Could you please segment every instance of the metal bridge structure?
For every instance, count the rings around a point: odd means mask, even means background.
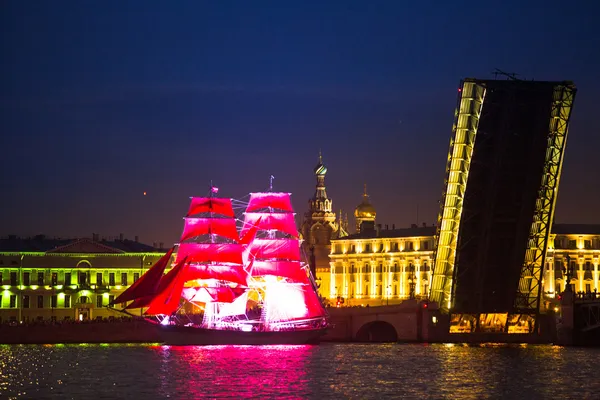
[[[532,333],[537,329],[540,312],[543,267],[554,214],[569,125],[576,89],[572,82],[525,81],[508,74],[508,80],[463,79],[458,89],[458,97],[437,227],[433,274],[430,289],[430,299],[438,303],[442,310],[450,314],[450,332],[475,332]]]

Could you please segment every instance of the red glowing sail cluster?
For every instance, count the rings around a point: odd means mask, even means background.
[[[324,318],[324,312],[308,270],[301,260],[300,243],[289,193],[251,193],[239,234],[231,199],[212,197],[192,197],[185,221],[173,268],[164,274],[175,250],[170,250],[133,285],[116,299],[115,303],[132,301],[126,308],[146,308],[145,314],[169,316],[180,311],[183,302],[195,305],[202,304],[204,312],[204,326],[215,329],[225,323],[229,329],[237,329],[236,321],[240,321],[240,329],[260,325],[262,329],[280,329],[281,325],[307,319]],[[245,314],[251,307],[254,311],[254,319]],[[264,308],[256,314],[256,306]]]

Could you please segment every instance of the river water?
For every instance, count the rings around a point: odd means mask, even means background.
[[[0,345],[0,398],[63,399],[137,399],[252,398],[373,399],[390,398],[473,399],[600,399],[600,348],[565,348],[556,346],[512,345],[495,345],[349,344],[324,344],[317,346],[230,346],[174,347],[155,345],[4,345]]]

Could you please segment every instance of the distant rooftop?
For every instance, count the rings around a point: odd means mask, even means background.
[[[418,226],[414,225],[408,228],[388,229],[381,229],[378,234],[377,230],[369,230],[362,232],[349,235],[340,239],[333,239],[338,240],[378,238],[388,238],[411,237],[420,237],[433,236],[436,230],[436,226]]]
[[[33,237],[22,238],[15,235],[0,238],[0,252],[46,252],[54,250],[82,240],[84,240],[95,243],[118,250],[125,253],[136,253],[159,252],[165,250],[132,240],[126,239],[114,239],[108,240],[104,238],[96,240],[85,238],[51,238],[44,235],[37,235]]]
[[[367,239],[372,238],[393,238],[416,237],[434,236],[436,231],[436,226],[418,226],[414,225],[408,228],[390,229],[381,229],[378,234],[377,230],[370,230],[363,232],[352,234],[342,238],[337,239],[332,239],[332,241],[339,240]],[[569,234],[574,235],[578,234],[585,235],[600,235],[600,224],[554,224],[551,233],[556,234]]]

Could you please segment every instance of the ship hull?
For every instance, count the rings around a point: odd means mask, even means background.
[[[247,332],[232,330],[219,330],[189,327],[172,325],[160,326],[159,333],[163,342],[167,345],[260,345],[283,344],[318,344],[322,336],[326,334],[327,328],[298,330],[294,331],[260,332]]]

